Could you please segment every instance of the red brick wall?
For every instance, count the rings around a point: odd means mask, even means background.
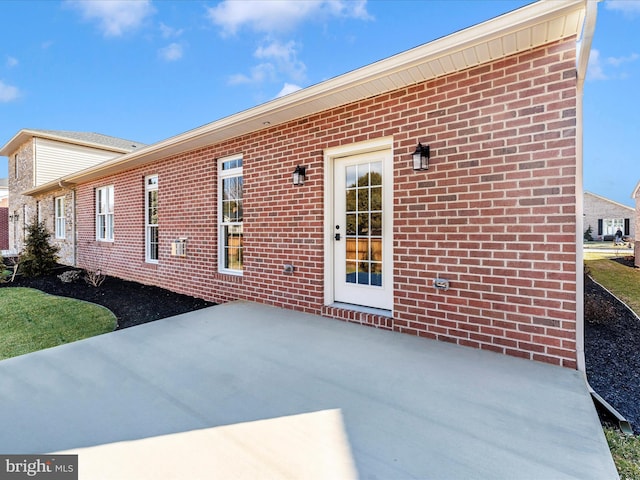
[[[9,211],[8,207],[0,207],[0,250],[9,250]]]
[[[570,367],[575,369],[576,293],[576,105],[575,38],[552,45],[271,128],[77,187],[80,265],[100,264],[108,273],[220,302],[235,299],[248,299]],[[392,135],[394,141],[394,222],[395,302],[393,319],[323,306],[323,194],[323,150],[328,148]],[[244,224],[245,266],[242,278],[217,273],[217,158],[238,153],[244,157],[245,213]],[[160,238],[160,265],[144,264],[143,225],[144,175],[159,174]],[[94,241],[94,188],[109,184],[115,185],[115,243],[103,244]],[[413,172],[409,157],[419,140],[431,145],[432,156],[429,171]],[[170,240],[188,236],[187,258],[170,257]],[[309,177],[303,187],[292,187],[290,176],[297,164],[306,166]],[[434,290],[432,280],[440,275],[452,281],[449,291]],[[288,262],[296,266],[295,275],[284,275],[281,268]]]

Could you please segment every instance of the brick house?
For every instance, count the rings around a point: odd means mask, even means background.
[[[0,181],[0,250],[8,250],[9,246],[8,233],[9,226],[8,199],[8,182],[6,178],[2,178]]]
[[[218,302],[245,299],[582,370],[582,298],[581,249],[576,248],[582,238],[582,88],[595,21],[596,3],[580,0],[538,2],[384,60],[34,188],[25,193],[36,199],[51,196],[61,182],[74,192],[76,204],[77,265]],[[413,154],[420,142],[427,163],[414,169]]]
[[[633,219],[636,226],[640,225],[640,182],[639,182],[633,192],[631,198],[635,199],[635,204],[636,206]],[[635,263],[636,267],[640,267],[640,232],[636,228],[634,239],[634,247]]]
[[[635,238],[635,220],[634,222],[635,209],[612,200],[590,192],[584,192],[584,229],[591,227],[594,240],[604,240],[609,241],[613,239],[616,232],[619,228],[625,237]]]
[[[59,177],[91,167],[113,158],[132,151],[143,145],[138,143],[94,133],[46,130],[22,129],[0,149],[0,155],[9,157],[9,175],[8,182],[9,202],[8,206],[9,216],[9,248],[17,253],[22,250],[26,226],[35,220],[42,221],[53,234],[53,242],[60,247],[60,262],[71,265],[75,264],[75,191],[58,178]],[[55,183],[55,188],[48,187],[46,195],[32,196],[30,190]]]

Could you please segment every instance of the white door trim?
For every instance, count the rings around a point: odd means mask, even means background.
[[[324,305],[331,305],[335,302],[334,279],[334,221],[333,217],[334,207],[334,161],[339,158],[383,150],[388,150],[393,159],[393,137],[383,137],[374,140],[349,144],[342,146],[329,148],[324,151],[324,243]],[[390,217],[393,218],[393,212]]]

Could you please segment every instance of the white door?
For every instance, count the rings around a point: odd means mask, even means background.
[[[334,210],[333,221],[334,271],[334,301],[389,310],[393,307],[392,211],[393,202],[392,189],[392,156],[389,150],[334,159]]]

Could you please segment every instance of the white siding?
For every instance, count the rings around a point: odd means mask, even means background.
[[[38,186],[46,183],[68,174],[76,172],[95,165],[120,155],[120,153],[66,143],[47,139],[34,138],[35,150],[35,163],[34,186]]]

